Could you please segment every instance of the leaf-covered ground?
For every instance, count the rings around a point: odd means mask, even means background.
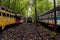
[[[26,23],[28,24],[21,24],[18,26],[11,28],[8,29],[3,31],[4,32],[0,33],[0,39],[3,40],[43,40],[40,38],[42,37],[43,39],[44,40],[53,40],[52,36],[53,37],[51,34],[55,34],[51,32],[53,31],[50,31],[50,30],[43,27],[44,26],[35,26],[35,25],[31,23]],[[60,38],[60,36],[56,35],[58,36],[55,37],[56,39],[57,40]],[[40,37],[36,31],[37,28],[38,31],[41,36],[41,37]],[[36,29],[34,28],[36,27]]]

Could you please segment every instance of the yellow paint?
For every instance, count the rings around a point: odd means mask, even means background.
[[[14,15],[13,13],[10,13],[4,10],[0,9],[1,14],[0,19],[0,28],[1,26],[3,31],[6,25],[8,25],[12,24],[16,22],[16,19],[14,17],[10,17],[9,15],[9,17],[5,16],[5,18],[2,14],[3,11],[6,15],[7,14],[11,15],[9,14]]]

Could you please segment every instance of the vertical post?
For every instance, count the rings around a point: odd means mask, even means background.
[[[56,0],[52,0],[54,1],[54,15],[55,25],[55,29],[57,24],[56,15]]]
[[[34,0],[35,8],[35,25],[36,23],[37,18],[36,20],[37,17],[37,13],[36,4],[36,0]]]

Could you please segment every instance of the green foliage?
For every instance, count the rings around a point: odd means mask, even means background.
[[[51,37],[55,37],[56,33],[57,32],[51,32]]]
[[[36,0],[36,5],[36,7],[34,2],[35,0],[31,0],[32,2],[31,4],[30,0],[0,0],[0,5],[2,5],[13,10],[14,11],[19,13],[25,16],[26,17],[28,17],[28,9],[30,5],[31,7],[31,9],[30,16],[34,18],[35,16],[35,6],[37,10],[37,15],[39,15],[46,12],[47,11],[53,8],[52,2],[51,2],[47,0]],[[60,0],[56,1],[59,3],[57,4],[60,4]]]
[[[53,7],[52,3],[47,0],[43,0],[39,1],[37,0],[37,9],[38,15],[47,11],[51,9],[52,7],[53,9]]]
[[[1,4],[1,0],[0,1],[0,6]]]

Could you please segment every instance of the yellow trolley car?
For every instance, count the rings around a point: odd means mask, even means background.
[[[0,27],[3,31],[6,25],[9,25],[15,23],[16,23],[15,13],[13,12],[9,9],[3,8],[5,7],[0,6]]]

